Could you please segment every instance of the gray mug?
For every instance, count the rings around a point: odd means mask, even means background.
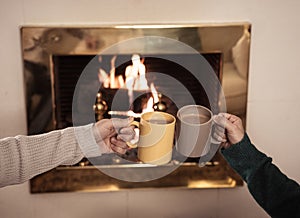
[[[210,149],[211,140],[212,124],[213,113],[207,108],[203,106],[199,105],[186,105],[178,110],[177,115],[178,121],[176,127],[176,133],[177,137],[176,148],[178,152],[187,157],[198,157],[206,155]]]

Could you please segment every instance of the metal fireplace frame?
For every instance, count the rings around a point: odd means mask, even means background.
[[[51,69],[53,69],[52,55],[67,55],[98,54],[108,47],[123,40],[150,35],[170,38],[185,43],[201,53],[207,53],[218,52],[222,53],[222,76],[221,80],[227,104],[227,111],[241,117],[246,122],[246,114],[249,58],[251,28],[251,24],[245,22],[243,23],[203,24],[177,25],[133,25],[127,26],[123,25],[105,26],[24,26],[20,28],[22,44],[22,55],[24,63],[24,73],[26,92],[28,131],[28,135],[47,132],[55,129],[53,110],[53,81]],[[116,191],[137,188],[226,188],[235,187],[243,185],[242,179],[234,172],[218,152],[214,158],[203,167],[199,167],[196,163],[190,162],[184,163],[167,176],[156,180],[145,182],[126,182],[111,178],[93,166],[86,166],[83,162],[73,166],[61,166],[37,176],[30,181],[31,193],[58,192],[85,191]],[[131,166],[125,165],[107,165],[102,167],[121,171]],[[167,166],[153,166],[153,170],[159,167],[169,167]],[[139,165],[140,169],[147,166]]]

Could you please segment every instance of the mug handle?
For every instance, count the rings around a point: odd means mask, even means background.
[[[210,141],[212,144],[216,144],[220,145],[221,143],[215,139],[214,140],[213,134],[214,130],[214,126],[218,125],[213,121],[212,120],[211,134],[210,139],[211,137]],[[225,132],[225,129],[224,130]]]
[[[129,146],[127,147],[133,148],[137,148],[137,145],[138,141],[134,143],[133,141],[132,143],[133,140],[130,141],[125,143]],[[135,127],[139,128],[140,123],[136,121],[132,121],[130,124],[130,126],[137,126]]]

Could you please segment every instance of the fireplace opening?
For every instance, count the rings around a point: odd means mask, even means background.
[[[76,124],[84,125],[105,118],[117,117],[122,118],[137,115],[150,110],[161,110],[176,116],[179,107],[190,104],[195,104],[202,105],[216,112],[218,111],[219,93],[219,84],[213,84],[213,99],[210,101],[202,85],[193,74],[182,66],[174,62],[170,61],[170,57],[174,57],[179,58],[186,62],[194,62],[199,54],[178,54],[152,55],[139,56],[141,63],[144,67],[145,73],[146,84],[142,84],[137,81],[134,88],[130,92],[130,87],[126,87],[126,75],[128,67],[132,66],[132,54],[119,54],[117,55],[53,55],[53,71],[54,121],[57,129],[65,128],[74,125],[73,119],[78,119],[78,113],[80,120],[75,120]],[[218,52],[202,54],[212,68],[212,72],[220,79],[222,70],[222,54]],[[185,98],[185,94],[174,84],[160,78],[150,72],[161,73],[170,76],[181,83],[188,91],[192,95],[193,99]],[[82,94],[74,95],[76,84],[84,69],[89,73],[85,82],[80,83]],[[113,158],[109,154],[101,157],[101,161],[94,160],[93,163],[106,164],[114,164]],[[123,159],[137,162],[136,155],[136,150],[133,149],[122,156]],[[86,100],[88,95],[94,95],[95,100],[93,106]],[[198,164],[199,158],[185,158],[185,162],[194,162]],[[174,148],[173,156],[173,160],[182,159]],[[77,165],[88,165],[89,161],[85,158]],[[76,109],[77,118],[72,117],[72,107]],[[97,93],[90,92],[98,86],[100,87]],[[113,102],[116,92],[119,96],[117,101]],[[76,102],[85,107],[76,107]],[[88,115],[94,112],[94,118]],[[216,158],[213,158],[212,162],[217,162]],[[101,107],[102,111],[94,109]],[[176,104],[172,99],[176,98]],[[123,163],[119,159],[118,164]]]
[[[198,55],[194,54],[182,54],[166,55],[164,59],[162,55],[158,58],[153,55],[141,56],[146,69],[146,77],[148,86],[148,90],[133,90],[134,97],[134,101],[130,103],[127,88],[122,86],[118,88],[117,85],[108,85],[101,77],[100,71],[108,72],[105,76],[110,77],[109,72],[111,72],[111,61],[115,57],[115,67],[114,78],[121,77],[124,82],[126,67],[131,65],[131,55],[117,55],[117,58],[113,55],[102,55],[97,58],[93,55],[53,55],[53,73],[54,81],[53,86],[54,94],[54,121],[57,129],[68,127],[73,125],[72,118],[72,104],[74,92],[77,82],[83,70],[89,71],[89,78],[83,85],[87,91],[85,94],[89,95],[94,94],[96,104],[96,93],[88,93],[90,87],[100,86],[99,92],[103,101],[105,101],[108,106],[102,118],[110,118],[113,113],[111,106],[114,96],[116,92],[124,92],[124,100],[115,106],[114,110],[121,112],[125,112],[131,110],[136,113],[142,113],[143,101],[148,100],[151,95],[150,83],[154,85],[156,92],[162,94],[161,101],[167,104],[166,112],[176,115],[178,108],[171,100],[174,96],[182,96],[177,104],[182,105],[193,103],[184,98],[184,93],[178,92],[178,88],[172,84],[168,84],[168,81],[163,81],[151,74],[151,72],[156,72],[169,75],[182,83],[193,96],[194,103],[199,104],[211,109],[218,110],[218,99],[219,95],[218,84],[215,84],[214,95],[213,101],[209,102],[207,95],[203,87],[193,74],[183,67],[176,63],[169,61],[167,57],[174,56],[178,56],[187,61],[192,61],[192,57]],[[222,69],[222,54],[217,52],[201,54],[208,61],[217,77],[221,79]],[[82,111],[82,115],[95,109],[91,106],[87,105]],[[82,124],[87,124],[98,120],[96,116],[94,121],[87,117]],[[86,98],[82,97],[76,100],[82,102]],[[173,96],[165,96],[164,93],[172,94]],[[87,65],[90,69],[84,69]],[[128,116],[121,113],[120,116]],[[142,93],[148,93],[146,96]]]

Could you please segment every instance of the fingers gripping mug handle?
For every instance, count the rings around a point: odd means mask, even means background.
[[[137,142],[139,141],[132,140],[128,142],[125,143],[131,148],[136,148],[137,146]],[[140,122],[134,121],[132,121],[130,124],[130,126],[136,126],[138,129],[140,124],[138,123]],[[135,142],[132,142],[133,141]]]
[[[213,137],[214,129],[214,128],[217,124],[213,121],[212,123],[211,132],[210,142],[213,144],[217,144],[219,145],[222,144]]]

